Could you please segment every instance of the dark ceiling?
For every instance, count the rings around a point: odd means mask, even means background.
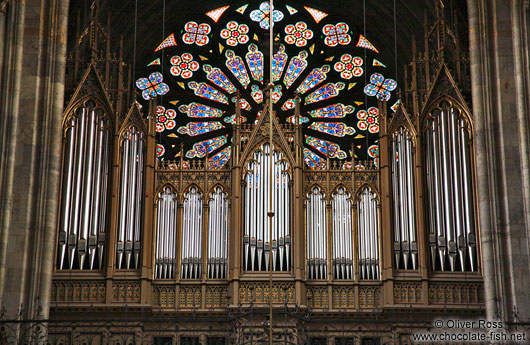
[[[314,7],[330,14],[330,18],[335,17],[339,20],[347,21],[351,25],[354,32],[363,32],[366,23],[366,35],[370,40],[387,58],[388,63],[395,61],[395,45],[397,45],[398,73],[400,80],[402,68],[411,58],[412,37],[418,38],[419,48],[424,34],[424,12],[430,22],[435,16],[435,2],[441,0],[395,0],[397,24],[397,42],[395,42],[394,27],[394,0],[364,0],[366,17],[364,21],[363,0],[342,0],[328,1],[306,0],[280,1],[293,5]],[[173,0],[165,0],[165,12],[163,0],[142,1],[138,0],[100,0],[100,20],[105,23],[109,12],[112,22],[112,36],[118,41],[120,35],[124,35],[125,58],[128,63],[133,62],[135,22],[135,2],[137,2],[138,16],[136,28],[137,39],[136,62],[140,66],[150,62],[154,48],[170,33],[193,17],[227,4],[234,7],[244,5],[246,0],[231,1],[195,0],[191,1]],[[466,34],[467,18],[465,0],[444,0],[447,17],[452,14],[458,22],[460,31]],[[72,0],[70,5],[71,33],[75,32],[74,27],[76,18],[79,11],[82,22],[87,16],[92,0]],[[465,42],[468,37],[461,37]]]

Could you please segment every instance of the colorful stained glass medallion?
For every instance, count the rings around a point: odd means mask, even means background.
[[[269,2],[262,2],[259,7],[259,9],[255,10],[250,13],[250,18],[254,21],[259,23],[261,28],[268,30],[270,29],[270,16],[271,8]],[[273,23],[281,21],[284,17],[284,14],[280,11],[273,8],[272,11],[272,17]]]
[[[175,128],[176,124],[175,119],[177,114],[175,110],[171,109],[167,109],[162,106],[157,106],[156,111],[156,121],[155,128],[157,132],[162,132],[167,129],[167,130],[171,130]]]
[[[199,68],[199,63],[193,59],[193,55],[189,53],[185,53],[180,56],[177,55],[172,57],[170,61],[172,65],[170,70],[171,74],[175,76],[179,76],[185,79],[189,79],[193,76],[193,72],[197,71]]]
[[[286,64],[288,57],[286,53],[285,52],[285,46],[280,44],[279,50],[278,51],[273,57],[273,81],[276,82],[280,80],[281,76],[286,65]]]
[[[377,107],[372,107],[367,110],[362,110],[358,111],[357,116],[359,120],[357,126],[359,130],[364,131],[368,130],[370,133],[374,134],[379,132],[379,123],[378,119],[379,115],[379,111]]]
[[[345,123],[340,122],[336,123],[326,122],[313,122],[309,127],[310,129],[330,135],[338,137],[343,137],[347,135],[351,135],[355,134],[355,129],[346,125]]]
[[[341,82],[336,83],[328,83],[318,89],[309,95],[306,99],[306,104],[310,104],[325,100],[331,98],[338,96],[339,92],[345,88],[345,84]]]
[[[245,89],[250,83],[250,79],[246,69],[242,58],[234,53],[232,50],[227,50],[225,54],[226,58],[226,65],[228,68],[238,80]]]
[[[287,88],[291,86],[302,73],[308,65],[307,59],[308,53],[305,51],[301,51],[298,55],[292,58],[290,62],[288,67],[283,81]]]
[[[191,150],[186,153],[186,157],[191,159],[192,158],[201,158],[205,157],[207,153],[211,153],[227,143],[228,135],[218,137],[202,141],[194,144]]]
[[[352,106],[347,106],[343,104],[340,103],[331,105],[318,109],[310,111],[310,116],[314,118],[343,118],[350,114],[354,112],[355,108]]]
[[[312,71],[300,85],[297,90],[298,93],[303,94],[309,90],[314,88],[322,82],[327,79],[327,74],[330,70],[330,65],[325,65],[322,67],[313,69]]]
[[[229,146],[217,154],[210,158],[209,159],[209,168],[212,169],[220,169],[227,163],[231,156],[231,146]]]
[[[307,165],[313,170],[320,169],[325,169],[326,167],[326,161],[322,158],[306,148],[304,148],[304,160]]]
[[[188,105],[182,105],[177,109],[181,112],[187,114],[188,117],[193,118],[219,118],[225,113],[221,110],[202,104],[193,102]]]
[[[325,140],[316,138],[311,136],[306,136],[306,143],[324,155],[331,157],[330,158],[344,159],[347,157],[346,152],[341,150],[338,144]]]
[[[248,49],[248,53],[246,55],[246,60],[250,70],[253,79],[259,82],[263,82],[263,74],[264,58],[263,53],[259,51],[256,44],[250,44]]]
[[[236,116],[234,113],[234,115],[227,117],[224,120],[225,123],[228,123],[234,125],[236,124]],[[240,116],[240,123],[244,123],[247,122],[247,118],[243,116]]]
[[[350,27],[344,22],[340,22],[335,25],[329,24],[325,25],[322,31],[325,36],[324,41],[326,45],[330,47],[334,47],[338,45],[347,45],[351,43],[351,37],[348,32]]]
[[[227,77],[222,70],[217,67],[213,67],[206,63],[203,67],[204,72],[206,73],[207,79],[224,90],[230,94],[236,92],[237,90],[230,80]]]
[[[335,64],[334,67],[335,71],[340,72],[342,79],[350,79],[353,77],[359,77],[363,75],[363,69],[362,67],[363,63],[363,59],[357,56],[353,57],[349,54],[345,54],[341,56],[340,61]]]
[[[160,95],[166,95],[169,91],[169,86],[163,82],[163,75],[159,72],[155,72],[150,74],[148,78],[141,78],[137,80],[136,85],[142,92],[142,96],[145,100],[149,100],[154,98]]]
[[[186,23],[184,27],[185,32],[183,36],[183,42],[187,44],[196,44],[199,46],[203,46],[209,43],[209,35],[211,31],[211,26],[205,23],[199,24],[196,22],[191,21]]]
[[[287,44],[293,44],[299,47],[303,47],[307,45],[308,41],[313,38],[313,31],[309,29],[305,22],[300,21],[295,24],[290,24],[285,27],[285,34],[286,34],[284,39]]]
[[[390,92],[395,90],[397,86],[397,82],[392,79],[385,79],[382,74],[377,73],[373,73],[370,79],[371,84],[366,85],[364,90],[365,94],[369,96],[374,96],[381,101],[388,101],[391,96]]]
[[[299,121],[298,124],[304,124],[309,122],[309,119],[306,117],[299,116],[298,121]],[[289,123],[294,124],[296,124],[296,118],[293,114],[293,116],[288,117],[286,121]]]
[[[296,105],[296,101],[293,97],[292,99],[288,99],[282,106],[282,110],[287,111],[285,110],[295,109]]]
[[[157,157],[161,157],[165,154],[165,150],[166,151],[164,146],[160,144],[158,144],[157,143],[156,148]]]
[[[219,91],[207,84],[203,82],[199,83],[195,82],[189,82],[188,87],[194,91],[195,95],[203,98],[212,100],[221,103],[228,104],[228,97],[223,94]]]
[[[177,131],[181,134],[186,134],[190,136],[195,136],[207,133],[224,128],[224,126],[219,122],[190,122],[185,126],[179,127]]]
[[[251,96],[257,104],[261,104],[263,102],[264,96],[263,91],[259,89],[260,88],[256,85],[252,85],[251,90]]]
[[[239,44],[245,44],[249,42],[249,38],[248,34],[250,30],[249,29],[248,25],[244,24],[240,24],[234,21],[229,21],[226,26],[220,33],[221,38],[226,39],[226,44],[233,47]]]
[[[282,96],[282,86],[280,85],[276,85],[272,93],[272,98],[274,103],[277,103]]]
[[[250,104],[243,98],[241,98],[239,99],[240,103],[240,108],[243,110],[250,111],[252,108]],[[232,101],[235,105],[237,102],[237,97],[233,97],[232,100]]]
[[[378,153],[379,147],[378,145],[373,145],[368,148],[368,153],[369,157],[374,158],[374,159],[378,157]]]

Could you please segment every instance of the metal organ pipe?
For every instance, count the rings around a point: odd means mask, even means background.
[[[359,264],[359,269],[360,279],[365,280],[372,280],[379,279],[379,242],[377,204],[376,196],[367,186],[358,198],[357,205],[358,211]]]
[[[332,202],[333,248],[334,279],[352,279],[353,275],[353,261],[351,243],[352,230],[351,223],[351,203],[350,199],[351,195],[347,193],[343,188],[339,188],[336,194],[334,194]]]
[[[155,279],[174,279],[176,257],[176,238],[177,228],[176,224],[177,212],[177,199],[175,194],[168,187],[159,195],[157,206],[157,230],[155,256]]]
[[[69,127],[66,131],[64,162],[61,222],[59,233],[58,269],[102,269],[106,227],[106,203],[107,193],[109,136],[108,121],[100,110],[95,110],[90,105],[77,111],[68,121]]]
[[[188,193],[186,193],[184,203],[183,229],[182,234],[182,260],[181,279],[200,279],[202,270],[201,257],[202,259],[202,209],[203,207],[202,196],[195,187],[192,187]]]
[[[308,196],[306,211],[306,216],[307,220],[306,231],[307,245],[309,249],[308,256],[308,279],[326,279],[327,271],[327,244],[326,223],[326,219],[325,215],[326,211],[326,204],[324,196],[316,186]]]
[[[288,167],[280,152],[271,150],[269,143],[265,143],[254,153],[253,160],[248,163],[247,168],[245,195],[245,227],[243,241],[244,269],[250,271],[264,271],[269,270],[269,256],[272,256],[272,271],[289,271],[290,246],[291,240],[290,236],[289,201],[289,176],[286,171]],[[272,239],[270,233],[268,216],[269,198],[272,198],[274,216],[272,224]],[[270,196],[270,159],[272,154],[273,192]]]
[[[211,196],[209,206],[209,211],[208,246],[208,256],[207,261],[208,265],[207,272],[209,279],[226,279],[227,259],[227,244],[226,233],[228,217],[228,203],[226,195],[219,186]]]
[[[447,103],[443,103],[442,108],[434,111],[430,120],[426,135],[428,139],[426,152],[427,190],[430,202],[429,206],[430,228],[431,261],[433,269],[456,271],[476,271],[476,248],[473,213],[471,207],[473,200],[470,186],[472,185],[471,164],[469,157],[469,136],[466,121],[459,110],[452,107]]]
[[[411,134],[404,127],[400,127],[392,134],[391,143],[391,166],[394,214],[394,255],[396,267],[404,269],[417,269],[417,249],[415,219],[415,201],[413,175],[412,142]]]

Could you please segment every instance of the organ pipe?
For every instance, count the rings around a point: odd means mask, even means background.
[[[351,195],[344,190],[344,188],[339,188],[333,197],[332,206],[333,248],[332,246],[333,257],[334,279],[353,279],[353,273],[352,239],[351,208]]]
[[[228,263],[227,249],[228,237],[228,203],[227,196],[220,187],[217,187],[210,197],[209,206],[208,233],[208,242],[207,273],[209,279],[225,279],[227,275]]]
[[[412,138],[410,132],[400,126],[397,131],[392,134],[391,141],[391,173],[393,196],[393,214],[394,236],[394,255],[396,267],[403,269],[417,269],[417,248],[415,220],[415,199],[413,178]]]
[[[58,241],[58,269],[101,269],[103,264],[103,254],[105,249],[106,203],[107,195],[109,160],[109,135],[108,120],[101,111],[88,106],[80,109],[68,120],[68,126],[65,139],[61,222]]]
[[[145,141],[143,133],[133,126],[127,130],[122,141],[122,161],[119,223],[117,249],[117,269],[139,269],[141,237],[142,201],[143,188]]]
[[[428,120],[425,143],[427,192],[429,203],[429,243],[431,250],[431,264],[433,270],[468,271],[476,271],[476,244],[474,226],[474,216],[470,206],[474,203],[470,186],[472,185],[469,134],[465,120],[458,109],[451,107],[448,103],[444,103],[440,109],[436,109]]]
[[[315,187],[308,196],[306,211],[306,227],[307,249],[307,265],[308,279],[326,279],[327,275],[327,241],[326,218],[326,202],[324,196],[321,192],[320,189]]]
[[[194,187],[192,187],[189,192],[185,194],[184,207],[182,236],[183,236],[182,244],[181,279],[200,279],[202,270],[201,257],[202,259],[202,211],[203,205],[201,193]]]
[[[254,153],[253,158],[247,165],[247,170],[245,192],[245,204],[243,245],[244,267],[246,271],[268,271],[270,257],[272,257],[272,271],[289,271],[290,247],[291,243],[289,209],[290,204],[289,177],[287,170],[288,166],[284,160],[281,153],[270,149],[270,143],[265,143]],[[272,200],[274,216],[271,229],[267,217],[269,200]],[[273,184],[272,193],[269,192],[271,173],[271,154],[272,156],[272,170]]]
[[[176,249],[177,227],[177,196],[167,187],[159,196],[157,207],[157,229],[155,249],[155,279],[173,279],[176,267]]]
[[[359,196],[357,203],[358,215],[358,239],[359,247],[358,256],[359,274],[361,280],[372,280],[379,279],[379,250],[378,246],[379,242],[378,223],[377,201],[376,196],[367,186]]]

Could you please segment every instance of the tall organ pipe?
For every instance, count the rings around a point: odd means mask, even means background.
[[[226,279],[226,267],[227,259],[226,255],[227,251],[226,249],[227,243],[226,238],[227,220],[228,208],[226,195],[219,186],[211,196],[209,206],[208,251],[208,256],[207,260],[208,266],[208,279]]]
[[[359,246],[359,269],[360,279],[365,280],[372,280],[379,279],[379,243],[377,202],[375,194],[366,186],[359,197],[357,203],[358,212]]]

